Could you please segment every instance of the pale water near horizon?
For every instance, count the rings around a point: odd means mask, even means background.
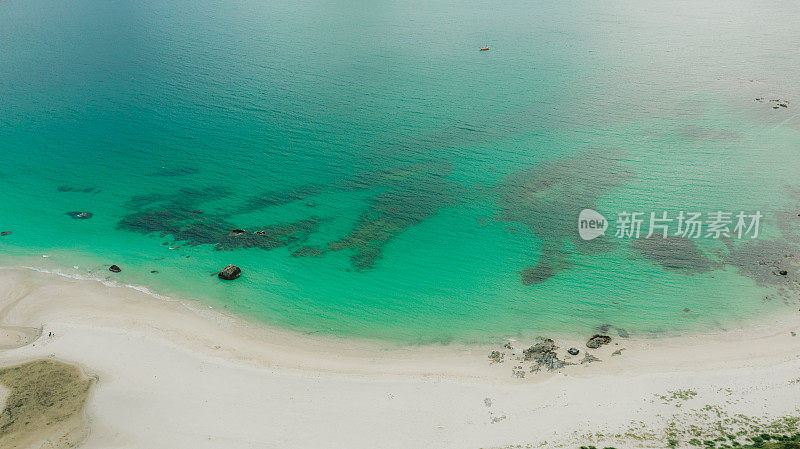
[[[800,248],[800,68],[798,10],[793,2],[553,2],[381,1],[359,4],[332,1],[128,2],[9,0],[0,3],[0,145],[6,162],[0,168],[0,222],[1,265],[31,265],[147,286],[157,293],[197,299],[264,322],[295,330],[406,342],[475,341],[551,333],[586,333],[607,324],[637,335],[719,329],[772,313],[798,313]],[[613,237],[618,212],[669,212],[673,218],[680,211],[763,212],[759,239],[631,240]],[[609,235],[587,243],[578,238],[577,214],[584,207],[598,210],[611,220]],[[213,274],[230,262],[245,272],[234,282],[219,281]],[[92,212],[90,219],[72,219],[71,211]],[[124,268],[118,275],[106,271],[112,263]],[[228,236],[234,227],[247,230],[244,236]]]

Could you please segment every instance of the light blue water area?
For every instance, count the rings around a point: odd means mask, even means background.
[[[0,238],[1,264],[34,266],[147,286],[158,293],[195,298],[263,322],[297,330],[404,342],[481,341],[511,336],[584,333],[608,323],[639,335],[718,329],[797,309],[800,251],[800,115],[797,9],[793,2],[570,2],[379,1],[359,4],[337,1],[76,1],[8,0],[0,3],[0,146],[5,162],[0,168],[0,227],[13,233]],[[634,242],[613,237],[618,212],[682,211],[762,212],[761,236],[756,240],[676,239]],[[577,213],[584,208],[597,209],[610,219],[609,235],[587,243],[577,236]],[[222,282],[213,274],[230,262],[242,267],[245,275],[233,282]],[[92,212],[90,219],[71,219],[72,212]],[[124,269],[112,276],[106,268],[113,262]]]

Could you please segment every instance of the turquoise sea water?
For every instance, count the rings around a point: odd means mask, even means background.
[[[794,1],[609,2],[329,1],[77,1],[7,0],[0,3],[0,183],[0,227],[13,233],[0,238],[0,264],[33,266],[147,286],[158,293],[199,299],[258,320],[296,330],[408,342],[481,341],[513,336],[587,332],[606,323],[638,335],[722,328],[774,313],[797,313],[800,156],[799,11]],[[612,237],[618,212],[762,211],[761,236],[754,240],[633,241]],[[613,222],[608,236],[586,243],[577,238],[577,213],[585,207],[601,211]],[[221,282],[213,273],[232,262],[245,271],[235,282]],[[91,219],[71,219],[70,211],[91,211]],[[124,269],[117,275],[106,270],[113,262]],[[228,236],[234,227],[248,231],[245,236]]]

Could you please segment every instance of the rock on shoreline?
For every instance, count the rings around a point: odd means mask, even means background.
[[[240,268],[234,265],[229,264],[218,273],[218,278],[225,280],[232,280],[236,279],[240,276],[242,272]]]

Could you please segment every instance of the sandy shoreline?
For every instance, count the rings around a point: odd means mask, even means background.
[[[800,335],[800,316],[788,316],[780,322],[717,334],[645,340],[623,338],[592,352],[603,362],[568,366],[556,372],[530,372],[531,362],[516,362],[516,355],[534,342],[515,342],[511,351],[497,345],[388,348],[371,343],[295,334],[246,323],[190,301],[165,301],[135,290],[22,269],[0,269],[0,367],[44,357],[76,364],[98,380],[86,409],[90,432],[83,448],[471,448],[522,445],[553,447],[588,443],[618,447],[662,447],[666,438],[684,427],[711,425],[721,416],[749,415],[765,422],[796,413],[800,398]],[[560,358],[576,363],[584,356],[585,341],[558,341]],[[487,355],[494,350],[505,351],[504,363],[491,363]],[[572,345],[582,350],[580,355],[569,359],[564,351]],[[524,379],[511,373],[525,371]]]

